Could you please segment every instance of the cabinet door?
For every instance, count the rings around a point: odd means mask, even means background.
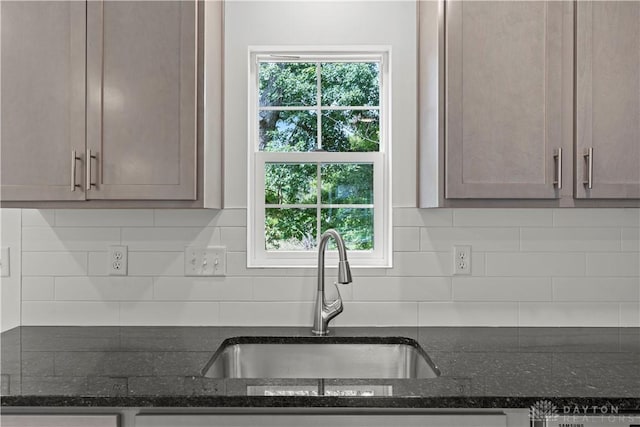
[[[87,192],[87,199],[115,199],[196,200],[196,133],[197,6],[195,1],[89,1],[87,8],[87,76],[88,82],[87,147],[93,157],[87,172],[93,184]]]
[[[85,3],[76,1],[61,2],[1,1],[0,5],[1,27],[1,127],[0,176],[2,201],[54,200],[84,200],[84,194],[81,188],[84,164],[85,126]],[[75,150],[79,159],[74,159],[71,153]],[[73,179],[78,185],[77,189],[72,186]],[[74,168],[77,173],[72,177]]]
[[[215,427],[219,426],[232,427],[324,427],[328,426],[337,427],[386,427],[390,426],[405,427],[506,427],[506,416],[502,414],[468,414],[454,413],[443,415],[415,415],[399,412],[393,415],[375,415],[363,413],[351,415],[326,414],[322,415],[293,414],[245,415],[140,415],[136,416],[136,427]],[[296,408],[299,412],[301,408]]]
[[[577,79],[576,108],[576,198],[640,198],[640,1],[609,1],[595,2],[579,1],[577,5],[576,73]],[[592,148],[592,160],[584,156]],[[591,174],[591,188],[587,185]]]
[[[518,2],[450,1],[446,7],[446,180],[446,198],[551,199],[560,197],[556,183],[558,166],[554,156],[560,147],[566,155],[571,146],[572,110],[572,3],[534,1]],[[571,159],[564,155],[565,167],[569,167]]]
[[[25,414],[17,415],[3,414],[0,418],[1,425],[4,427],[118,427],[118,415],[63,415]]]

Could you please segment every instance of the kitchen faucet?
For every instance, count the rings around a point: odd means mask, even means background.
[[[325,262],[325,251],[328,240],[331,236],[335,241],[337,246],[339,258],[338,269],[338,283],[345,284],[351,283],[352,279],[345,246],[344,241],[340,234],[335,229],[329,229],[322,234],[319,244],[318,263],[318,283],[316,301],[314,312],[314,325],[312,331],[316,335],[326,335],[329,333],[328,324],[333,318],[340,314],[343,310],[342,300],[337,286],[334,282],[338,296],[333,302],[327,303],[325,296],[324,274]]]

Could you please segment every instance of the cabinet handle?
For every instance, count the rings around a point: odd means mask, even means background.
[[[81,187],[81,185],[76,183],[76,165],[77,161],[82,159],[77,155],[77,154],[76,150],[72,150],[71,155],[71,191],[73,192],[77,189],[75,188]]]
[[[87,149],[86,160],[87,158],[86,177],[86,191],[90,191],[92,186],[96,186],[96,183],[92,181],[92,159],[96,159],[96,155],[91,153],[93,152],[89,149]]]
[[[593,147],[589,147],[586,151],[584,155],[583,154],[586,164],[586,179],[583,183],[587,189],[593,189]]]
[[[556,152],[553,157],[556,162],[556,179],[553,183],[556,187],[558,189],[562,189],[562,152],[563,152],[562,148],[558,148]]]

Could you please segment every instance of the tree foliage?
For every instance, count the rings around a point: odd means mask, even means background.
[[[259,149],[263,151],[288,152],[305,152],[319,149],[336,152],[366,152],[379,150],[379,109],[336,109],[331,107],[379,107],[379,65],[375,63],[322,63],[286,62],[260,63],[259,80],[259,101],[262,108],[259,113]],[[265,204],[270,205],[265,214],[266,249],[287,250],[309,250],[315,247],[318,234],[317,225],[319,220],[322,232],[328,228],[335,228],[341,231],[349,249],[367,250],[373,248],[373,209],[364,206],[360,208],[323,208],[318,213],[315,203],[338,205],[371,205],[373,201],[373,165],[344,163],[323,164],[318,168],[318,164],[267,163],[265,167]],[[318,67],[320,70],[321,104],[320,121],[318,117]],[[312,205],[304,209],[273,206],[273,205]],[[295,107],[300,109],[281,109],[277,107]],[[320,140],[318,136],[318,122],[320,122]]]

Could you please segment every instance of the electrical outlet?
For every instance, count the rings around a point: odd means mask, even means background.
[[[0,250],[0,277],[8,277],[10,274],[10,247],[2,247]]]
[[[112,276],[126,276],[128,267],[128,250],[127,246],[109,246],[108,267],[108,274]]]
[[[456,245],[453,249],[454,275],[471,275],[471,245]]]
[[[197,247],[186,247],[184,251],[184,272],[185,276],[226,276],[226,247],[221,246],[207,248]]]

